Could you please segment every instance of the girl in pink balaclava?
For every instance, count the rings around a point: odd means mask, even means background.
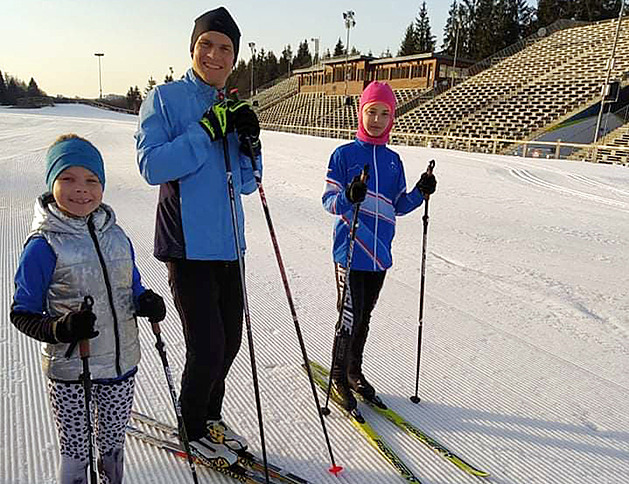
[[[396,105],[395,96],[389,85],[374,81],[362,92],[358,112],[358,129],[355,140],[336,149],[332,155],[328,167],[325,190],[322,199],[325,209],[338,217],[335,227],[333,252],[338,295],[337,308],[342,311],[341,295],[343,283],[348,271],[346,267],[349,245],[349,233],[355,204],[360,204],[359,218],[347,288],[343,321],[350,332],[336,339],[333,351],[336,355],[332,373],[334,388],[346,409],[352,411],[357,405],[351,389],[372,401],[376,396],[376,390],[366,379],[362,371],[363,354],[371,316],[384,281],[387,269],[392,265],[391,244],[394,236],[396,216],[406,214],[416,209],[436,189],[436,181],[433,174],[424,173],[411,191],[407,193],[403,164],[398,154],[386,146],[393,123]],[[361,181],[361,171],[368,165],[368,178],[366,182]]]

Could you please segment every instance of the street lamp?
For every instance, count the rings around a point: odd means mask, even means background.
[[[452,78],[451,87],[454,87],[456,72],[456,68],[458,49],[459,42],[460,22],[460,17],[459,13],[458,4],[455,3],[455,13],[454,18],[456,27],[455,40],[455,47],[453,61],[452,74]]]
[[[249,42],[248,45],[250,47],[251,51],[251,90],[250,97],[251,99],[254,95],[254,66],[256,51],[255,46],[255,42]]]
[[[104,55],[104,53],[96,53],[93,55],[97,56],[98,60],[99,74],[99,99],[102,99],[102,87],[101,68],[101,59]]]
[[[606,90],[609,89],[609,81],[611,76],[611,72],[615,63],[615,53],[619,37],[623,13],[624,11],[624,0],[620,4],[620,8],[616,33],[611,55],[608,61],[608,67],[605,81],[602,87],[600,110],[598,114],[594,135],[593,143],[597,143],[603,113],[606,94]]]
[[[349,49],[350,29],[356,25],[354,18],[355,12],[353,11],[348,11],[343,13],[344,20],[347,31],[346,56],[345,65],[345,90],[346,104],[350,105],[350,100],[348,96],[348,69]]]
[[[318,57],[319,47],[319,43],[320,39],[318,38],[311,38],[311,40],[314,44],[315,49],[315,53],[312,64],[313,66],[317,64],[318,64],[319,56]]]

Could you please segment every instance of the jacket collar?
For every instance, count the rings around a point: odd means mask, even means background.
[[[358,138],[355,138],[354,142],[363,148],[368,149],[375,147],[377,149],[379,149],[384,147],[387,145],[376,144],[365,141]]]
[[[215,87],[208,84],[203,81],[197,76],[192,67],[187,70],[187,71],[184,77],[189,82],[195,85],[197,92],[201,93],[202,97],[207,100],[213,103],[217,100],[220,92],[225,90],[220,90]]]
[[[46,230],[51,232],[80,234],[87,231],[87,224],[88,218],[91,218],[97,232],[105,231],[115,223],[115,215],[111,207],[103,203],[91,214],[86,217],[71,217],[62,212],[58,207],[54,199],[50,193],[46,193],[36,199],[33,222],[31,226],[31,232],[35,232],[41,230]]]

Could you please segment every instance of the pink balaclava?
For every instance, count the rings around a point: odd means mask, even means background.
[[[372,81],[363,92],[361,96],[358,112],[358,130],[356,136],[359,140],[372,144],[383,145],[387,143],[389,139],[389,134],[393,124],[396,105],[396,98],[389,84]],[[389,124],[380,136],[374,138],[368,134],[363,125],[362,117],[363,109],[367,106],[376,102],[380,102],[386,104],[389,108],[391,112],[391,119]]]

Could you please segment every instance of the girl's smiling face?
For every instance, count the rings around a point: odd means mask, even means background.
[[[85,168],[80,166],[71,166],[63,171],[55,180],[53,186],[53,195],[58,207],[65,213],[71,216],[78,217],[83,217],[88,215],[98,208],[102,201],[103,193],[103,187],[97,175]]]

